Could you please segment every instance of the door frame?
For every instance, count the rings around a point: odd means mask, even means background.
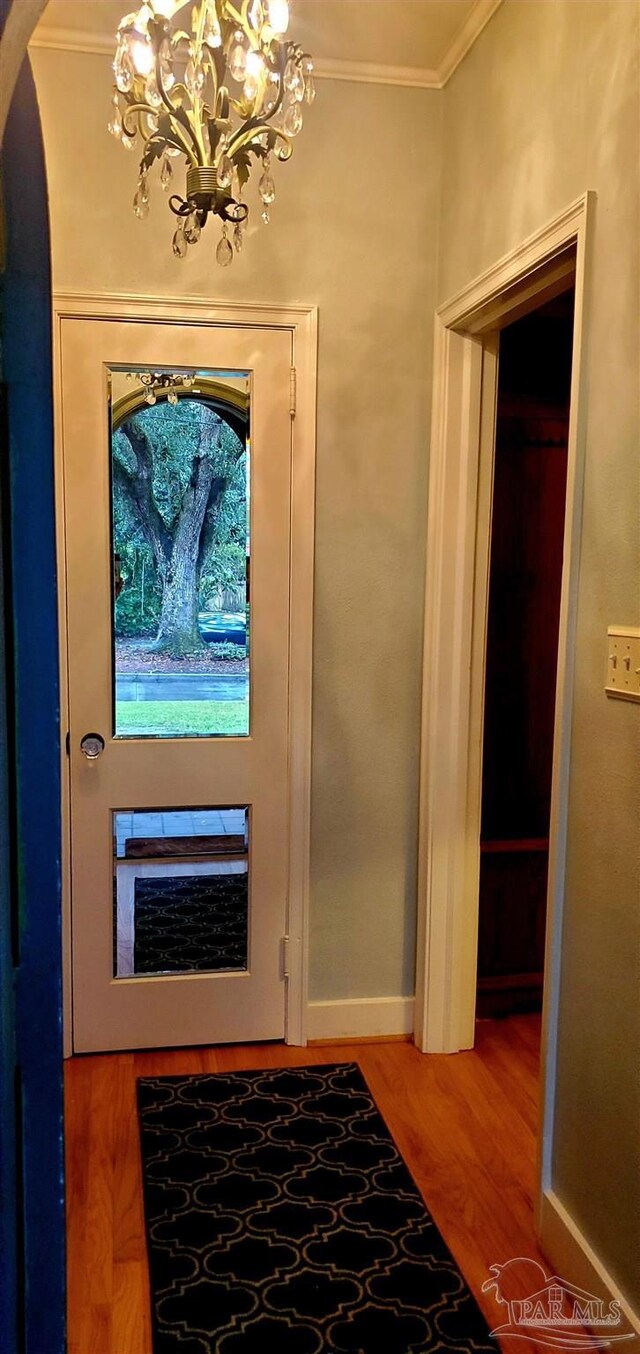
[[[565,871],[571,720],[582,501],[586,403],[585,303],[595,194],[588,192],[441,307],[436,314],[427,545],[419,842],[417,965],[415,1039],[424,1052],[454,1052],[473,1046],[478,938],[482,728],[488,589],[488,572],[498,370],[496,332],[566,287],[569,275],[574,275],[575,301],[565,527],[553,756],[542,1053],[543,1101],[542,1182],[548,1177],[548,1148],[553,1112],[561,934]]]
[[[289,836],[288,866],[287,973],[285,1004],[285,1042],[304,1046],[307,1041],[312,690],[316,429],[317,307],[219,303],[205,299],[181,300],[154,296],[60,292],[53,295],[56,514],[59,590],[59,616],[61,729],[69,728],[68,640],[66,611],[65,502],[62,431],[63,419],[61,388],[61,321],[68,318],[120,321],[145,321],[284,330],[292,334],[293,363],[290,394],[292,415],[288,762]],[[64,1057],[73,1053],[71,883],[70,764],[62,741],[62,892]]]

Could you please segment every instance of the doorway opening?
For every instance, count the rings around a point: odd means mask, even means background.
[[[505,327],[499,334],[497,395],[486,644],[482,763],[477,1002],[477,1018],[539,1012],[542,1006],[556,691],[566,495],[575,291],[571,288]]]
[[[476,1016],[485,670],[500,333],[571,290],[575,294],[567,452],[549,830],[542,1053],[544,1094],[540,1138],[540,1198],[548,1185],[548,1142],[546,1131],[553,1109],[569,788],[570,745],[584,465],[587,259],[593,219],[593,195],[587,192],[440,307],[435,318],[433,400],[429,471],[419,832],[418,923],[415,1025],[417,1047],[426,1052],[453,1052],[474,1047]]]

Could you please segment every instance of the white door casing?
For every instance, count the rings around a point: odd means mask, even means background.
[[[541,1135],[540,1189],[548,1186],[548,1149],[553,1113],[557,1019],[568,800],[569,753],[585,431],[585,290],[594,195],[589,192],[438,310],[435,321],[434,380],[428,516],[419,840],[418,929],[415,1039],[424,1052],[454,1052],[474,1045],[479,889],[480,788],[489,533],[497,371],[495,332],[568,286],[575,285],[574,327],[563,572],[560,620],[551,809],[542,1054],[543,1116]]]

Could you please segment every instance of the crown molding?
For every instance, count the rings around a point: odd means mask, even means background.
[[[315,62],[315,73],[318,78],[336,81],[438,90],[445,86],[503,0],[476,0],[474,7],[437,68],[408,67],[337,59],[320,59]],[[69,29],[48,26],[41,24],[31,37],[30,48],[79,53],[89,55],[112,56],[114,43],[111,37]]]
[[[113,56],[114,46],[114,39],[107,36],[84,32],[79,30],[54,27],[40,24],[29,41],[29,48],[79,53],[85,55]]]
[[[404,67],[337,60],[314,60],[314,75],[321,79],[422,88],[441,88],[439,71],[414,67]],[[79,30],[40,26],[34,34],[29,44],[31,48],[113,57],[114,41],[110,37],[83,32]]]
[[[503,4],[504,0],[477,0],[466,21],[443,56],[438,71],[441,87],[445,86],[474,44],[494,14]]]
[[[314,74],[323,79],[361,83],[428,89],[441,89],[439,70],[417,67],[408,67],[334,59],[314,59]]]

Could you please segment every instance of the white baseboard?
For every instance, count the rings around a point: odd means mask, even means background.
[[[607,1302],[614,1301],[618,1303],[626,1321],[621,1328],[621,1333],[632,1330],[636,1336],[621,1343],[621,1354],[636,1354],[640,1349],[640,1315],[632,1309],[606,1268],[556,1194],[549,1189],[542,1194],[539,1216],[539,1237],[541,1249],[553,1266],[556,1273],[562,1278],[575,1284]]]
[[[308,1039],[337,1039],[407,1035],[413,1033],[414,997],[385,997],[315,1002],[308,1003]]]

